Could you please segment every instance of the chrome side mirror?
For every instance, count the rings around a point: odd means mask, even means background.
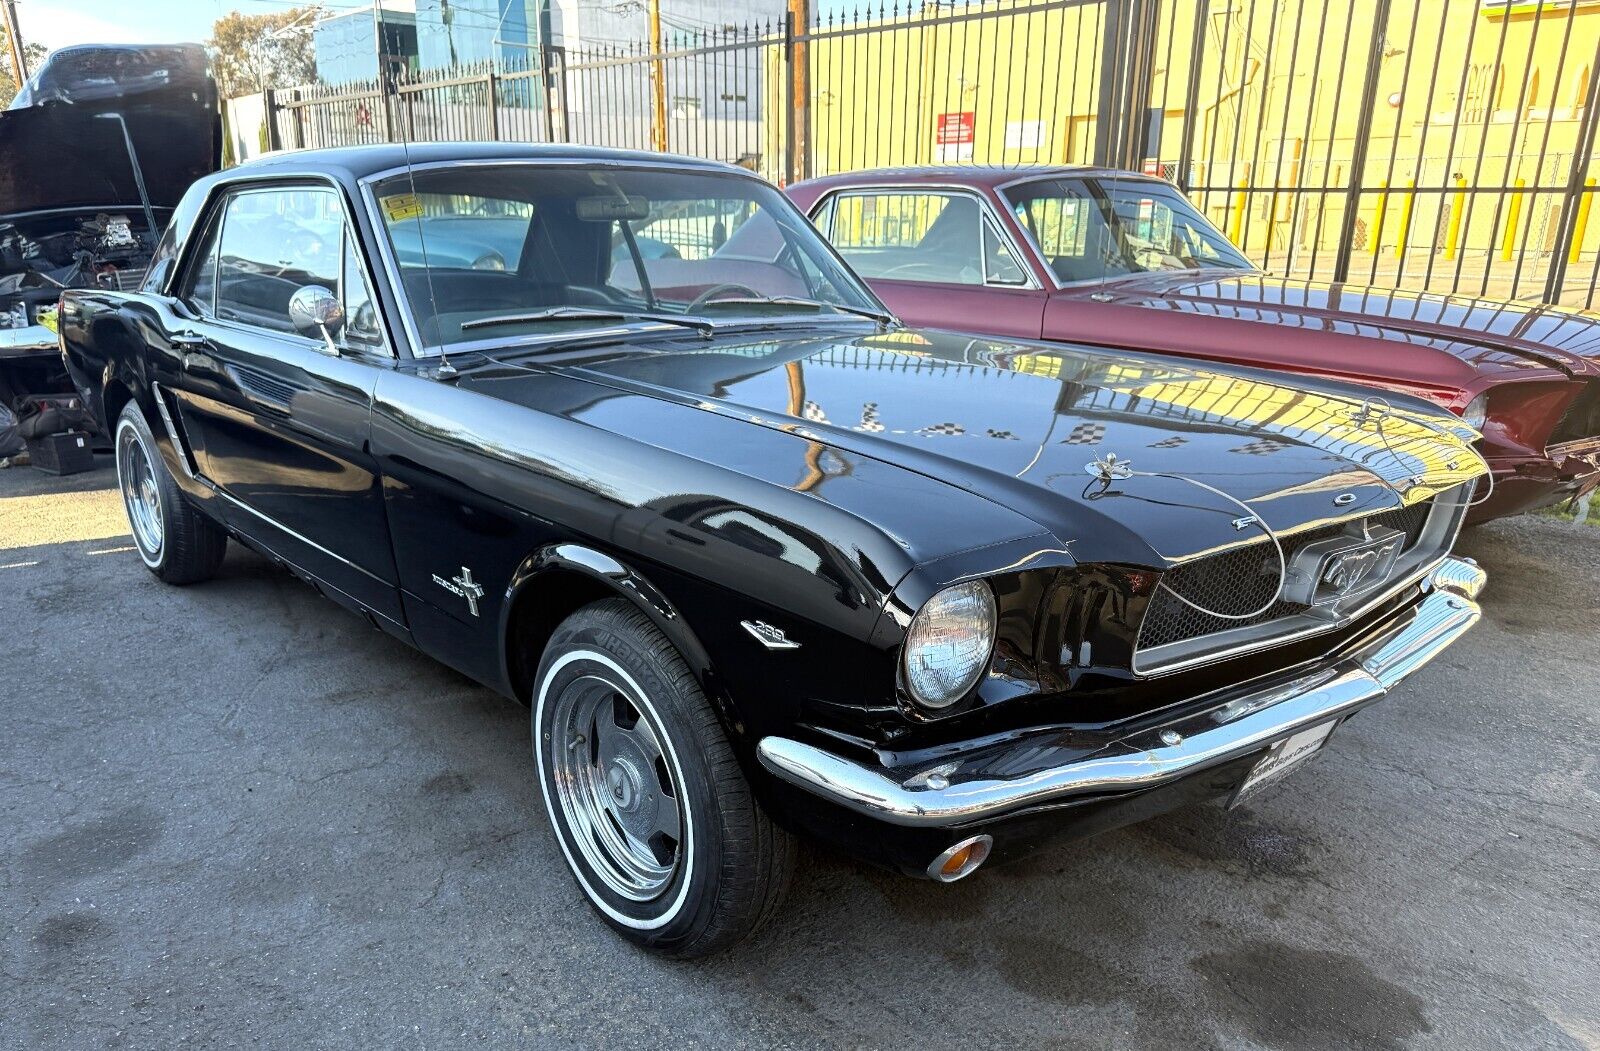
[[[333,337],[344,326],[345,318],[342,303],[326,288],[319,285],[305,285],[296,290],[291,297],[288,306],[289,318],[296,331],[303,335],[312,336],[320,333],[330,353],[337,355],[338,349]]]

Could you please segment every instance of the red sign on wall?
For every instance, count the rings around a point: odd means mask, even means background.
[[[974,139],[975,116],[974,112],[956,112],[940,114],[937,119],[936,128],[936,145],[962,145],[971,144]]]

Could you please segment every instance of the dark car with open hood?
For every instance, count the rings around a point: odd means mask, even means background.
[[[138,286],[173,208],[193,181],[220,168],[222,134],[217,94],[203,46],[89,44],[57,49],[47,58],[0,117],[0,405],[16,408],[23,398],[74,394],[62,368],[54,320],[58,298],[65,288],[131,289]]]
[[[283,154],[200,180],[180,203],[142,289],[67,291],[60,323],[69,367],[114,435],[118,476],[140,558],[158,578],[181,585],[216,574],[229,537],[257,549],[371,623],[530,708],[531,741],[550,830],[587,901],[621,935],[659,952],[689,957],[732,944],[775,914],[802,833],[913,876],[958,881],[1059,837],[1086,835],[1202,798],[1250,799],[1319,752],[1346,721],[1443,651],[1478,620],[1482,572],[1449,552],[1483,470],[1469,425],[1420,403],[1380,405],[1334,386],[1310,390],[1183,360],[901,327],[778,190],[748,172],[708,162],[618,151],[497,144],[426,144]],[[503,265],[474,266],[480,246]]]

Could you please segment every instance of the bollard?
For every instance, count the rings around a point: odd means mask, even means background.
[[[1451,214],[1446,243],[1445,260],[1455,259],[1458,248],[1466,196],[1465,188],[1466,182],[1465,178],[1459,177],[1455,181],[1458,189],[1454,196],[1451,208]]]
[[[1524,179],[1518,178],[1516,182],[1517,191],[1512,194],[1509,211],[1507,225],[1503,238],[1501,257],[1503,261],[1511,261],[1514,257],[1516,233],[1519,226],[1523,202],[1521,190],[1526,184]]]
[[[1575,222],[1568,258],[1568,263],[1577,263],[1579,260],[1597,184],[1596,178],[1591,177],[1586,180],[1586,190],[1581,197]]]

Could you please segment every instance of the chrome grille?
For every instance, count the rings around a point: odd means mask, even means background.
[[[1255,627],[1308,611],[1308,605],[1280,600],[1259,615],[1243,620],[1212,616],[1183,603],[1173,592],[1214,610],[1235,615],[1251,612],[1269,600],[1278,584],[1279,568],[1277,556],[1270,542],[1264,541],[1188,563],[1168,571],[1152,596],[1139,633],[1138,646],[1141,650],[1182,642],[1233,629]],[[1434,502],[1429,500],[1369,516],[1365,522],[1403,532],[1406,538],[1401,556],[1415,548],[1422,535]],[[1285,557],[1291,560],[1307,544],[1340,536],[1348,530],[1348,523],[1304,531],[1283,541]]]

